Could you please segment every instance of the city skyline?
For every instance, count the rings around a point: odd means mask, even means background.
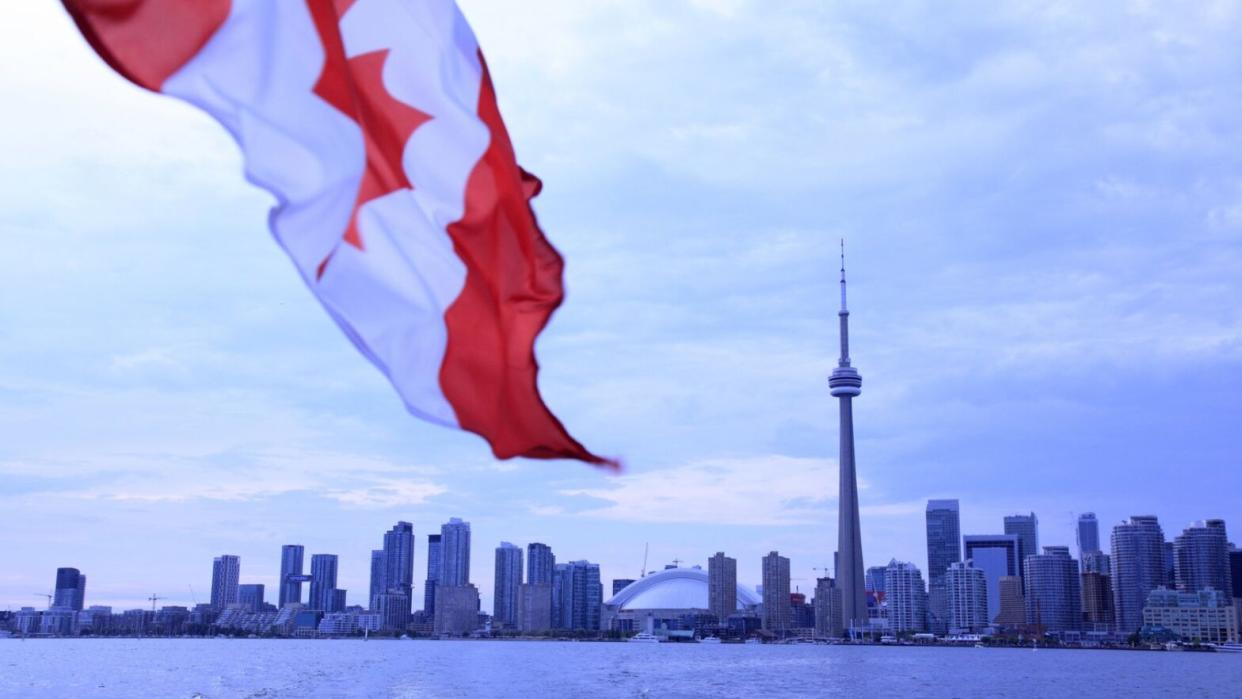
[[[0,344],[0,503],[13,525],[0,528],[0,547],[22,563],[0,573],[0,605],[34,605],[57,567],[74,566],[89,575],[88,598],[138,608],[152,592],[188,603],[209,598],[209,561],[227,552],[254,566],[242,579],[277,597],[279,546],[299,541],[306,552],[339,554],[339,584],[356,604],[369,592],[369,552],[396,520],[415,523],[415,600],[426,576],[426,536],[453,515],[472,521],[477,539],[471,579],[492,580],[496,543],[548,542],[563,558],[598,562],[606,579],[637,576],[647,544],[651,561],[698,560],[723,549],[752,585],[767,551],[781,551],[808,593],[837,541],[836,406],[824,382],[836,361],[836,240],[849,238],[853,351],[864,360],[868,394],[855,407],[864,565],[924,561],[925,501],[959,498],[963,534],[999,533],[1004,515],[1037,512],[1042,544],[1076,546],[1076,514],[1095,512],[1104,532],[1128,516],[1157,512],[1170,540],[1197,519],[1238,521],[1235,416],[1242,414],[1240,285],[1242,214],[1233,83],[1242,68],[1235,46],[1242,15],[1227,8],[1064,8],[1055,16],[1033,8],[907,9],[798,5],[776,12],[757,4],[546,4],[537,26],[513,4],[468,0],[461,5],[486,48],[518,156],[545,184],[535,206],[551,240],[565,254],[567,299],[538,345],[543,395],[580,440],[627,463],[619,478],[571,463],[495,462],[480,439],[417,423],[325,317],[272,243],[263,223],[271,201],[241,181],[239,159],[226,134],[190,109],[130,87],[98,60],[56,4],[22,3],[4,29],[2,90],[27,97],[0,138],[9,155],[1,212],[14,293],[0,297],[5,342]]]

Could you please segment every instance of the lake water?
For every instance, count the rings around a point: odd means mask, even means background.
[[[788,646],[527,642],[190,639],[0,639],[0,697],[195,697],[435,697],[712,697],[771,696],[1044,697],[1242,696],[1242,654],[909,647]]]

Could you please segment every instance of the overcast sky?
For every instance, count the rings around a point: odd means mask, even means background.
[[[501,541],[549,543],[559,559],[599,561],[605,581],[638,575],[649,542],[649,566],[701,564],[718,549],[736,557],[742,583],[760,583],[760,557],[774,549],[792,558],[794,584],[808,591],[836,548],[836,412],[825,380],[836,360],[836,241],[848,239],[853,358],[865,381],[855,407],[865,563],[900,559],[926,566],[923,512],[927,498],[961,498],[963,534],[1000,533],[1004,514],[1036,511],[1042,544],[1074,545],[1074,514],[1094,510],[1106,528],[1131,514],[1158,514],[1169,539],[1195,518],[1221,517],[1238,530],[1242,487],[1242,10],[1238,3],[894,3],[460,0],[487,56],[520,161],[546,183],[535,205],[546,233],[566,256],[567,301],[538,342],[545,399],[587,447],[626,460],[620,477],[573,462],[495,461],[480,438],[417,422],[320,308],[265,228],[272,198],[243,181],[238,150],[222,128],[190,106],[134,88],[97,59],[56,3],[15,2],[0,30],[0,236],[0,552],[0,606],[40,605],[59,565],[88,574],[87,603],[134,607],[154,592],[174,604],[207,600],[213,555],[240,554],[242,582],[266,583],[273,602],[282,543],[337,555],[350,604],[366,604],[370,551],[397,519],[415,523],[417,598],[421,600],[427,535],[453,515],[473,523],[473,577],[491,611],[493,550]]]

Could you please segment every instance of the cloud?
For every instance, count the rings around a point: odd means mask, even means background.
[[[658,469],[618,477],[609,481],[609,487],[559,490],[561,496],[605,502],[603,506],[575,510],[574,515],[637,522],[756,525],[773,526],[823,522],[829,517],[828,503],[835,499],[837,472],[835,461],[777,455],[702,460],[675,467]]]

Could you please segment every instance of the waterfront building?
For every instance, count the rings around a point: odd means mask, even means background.
[[[1149,593],[1142,613],[1143,629],[1168,629],[1185,641],[1204,643],[1236,643],[1238,639],[1238,628],[1235,614],[1230,605],[1230,599],[1226,594],[1211,588],[1205,588],[1195,592],[1182,592],[1159,586]]]
[[[550,583],[527,583],[519,586],[517,598],[516,621],[516,627],[523,632],[543,632],[552,628],[552,587]]]
[[[283,545],[281,552],[281,568],[279,584],[279,607],[283,608],[288,604],[301,604],[301,585],[304,579],[303,570],[304,547],[300,545]]]
[[[427,574],[424,591],[424,611],[429,615],[433,615],[435,606],[435,590],[439,579],[442,559],[441,534],[429,534],[428,539],[428,551]]]
[[[77,624],[80,630],[89,631],[90,633],[97,634],[109,630],[112,613],[112,608],[109,606],[93,605],[77,614]]]
[[[865,626],[870,622],[865,589],[853,426],[852,399],[861,393],[862,378],[857,370],[852,367],[849,353],[848,318],[844,253],[844,241],[842,241],[840,290],[841,304],[839,313],[840,353],[838,365],[833,371],[829,380],[830,392],[839,402],[839,443],[838,545],[837,580],[842,589],[844,623],[851,628]],[[765,609],[769,606],[765,590]]]
[[[555,562],[555,556],[549,546],[542,543],[535,542],[527,545],[527,582],[533,584],[544,584],[551,585]]]
[[[933,633],[944,635],[949,627],[949,603],[945,577],[950,566],[961,561],[961,547],[959,501],[955,499],[928,500],[926,511],[926,531],[928,586],[928,626]]]
[[[840,638],[844,632],[842,620],[842,605],[841,588],[836,585],[833,578],[824,576],[817,579],[814,601],[815,623],[816,636],[822,638]]]
[[[887,607],[888,628],[894,633],[913,632],[922,632],[926,630],[927,594],[921,571],[912,563],[891,560],[886,570],[885,583],[885,599]]]
[[[1076,531],[1077,543],[1079,551],[1079,558],[1084,559],[1089,554],[1101,551],[1100,544],[1098,521],[1094,513],[1087,512],[1082,514],[1078,517]]]
[[[1025,561],[1028,556],[1039,554],[1038,520],[1034,512],[1027,515],[1016,514],[1004,517],[1004,534],[1017,536],[1019,540],[1018,557],[1018,576],[1025,580]]]
[[[1114,616],[1114,605],[1112,595],[1112,583],[1107,570],[1085,570],[1081,575],[1082,603],[1085,630],[1092,631],[1110,631],[1115,621]]]
[[[1003,535],[969,535],[964,537],[964,558],[972,560],[974,566],[984,572],[987,585],[988,618],[994,620],[1000,615],[1003,597],[1000,588],[1000,579],[1009,576],[1019,577],[1020,562],[1018,556],[1020,548],[1019,536],[1011,534]],[[1020,585],[1017,596],[1022,597]]]
[[[944,582],[946,598],[946,632],[951,634],[980,633],[990,624],[987,601],[987,581],[983,571],[974,567],[971,560],[952,563],[946,571]]]
[[[47,635],[60,636],[70,635],[73,631],[73,623],[76,611],[69,607],[53,606],[41,614],[40,619],[39,633]]]
[[[436,609],[434,617],[434,633],[438,635],[459,636],[467,634],[475,630],[478,626],[479,598],[477,588],[471,584],[461,585],[446,585],[442,584],[437,587],[436,600]]]
[[[517,627],[517,607],[519,590],[523,577],[523,552],[521,548],[508,542],[502,542],[495,552],[493,610],[493,627]]]
[[[763,603],[762,628],[780,634],[790,627],[789,597],[790,593],[790,562],[788,558],[781,556],[775,550],[762,559]]]
[[[1048,633],[1060,633],[1082,630],[1081,584],[1078,563],[1071,555],[1068,546],[1045,546],[1042,554],[1028,556],[1026,560],[1027,575],[1024,582],[1027,624]]]
[[[1194,592],[1209,588],[1222,592],[1231,599],[1233,586],[1229,556],[1229,545],[1224,521],[1220,519],[1210,519],[1205,521],[1197,522],[1187,528],[1173,540],[1176,586],[1179,591]]]
[[[368,598],[368,608],[372,610],[378,610],[378,595],[386,591],[386,563],[383,549],[371,550],[370,580]]]
[[[391,590],[377,595],[375,612],[379,615],[382,630],[391,631],[402,631],[406,629],[410,621],[410,602],[408,597],[402,592]]]
[[[383,537],[383,548],[384,568],[383,589],[401,592],[412,605],[413,594],[413,580],[415,545],[415,534],[411,523],[399,520]]]
[[[618,579],[613,579],[612,584],[611,594],[614,595],[618,593],[629,585],[634,583],[635,579],[620,578]]]
[[[462,587],[470,584],[470,566],[471,532],[470,524],[458,518],[454,517],[441,526],[441,564],[438,580],[438,586]]]
[[[240,584],[238,587],[238,595],[237,602],[242,609],[252,612],[258,612],[263,610],[265,591],[265,586],[262,584]]]
[[[552,627],[576,630],[597,630],[601,628],[601,606],[603,602],[603,589],[598,565],[583,560],[560,564],[556,564],[553,571],[552,592]]]
[[[57,568],[53,600],[49,606],[76,611],[81,611],[84,605],[86,578],[78,569],[70,567]]]
[[[1164,534],[1156,516],[1135,516],[1115,526],[1111,535],[1111,582],[1113,587],[1114,617],[1119,633],[1128,634],[1138,630],[1143,624],[1142,610],[1151,591],[1166,584]]]
[[[874,566],[866,569],[864,581],[865,591],[874,594],[871,596],[882,599],[885,590],[885,584],[884,580],[887,568],[886,566]]]
[[[211,595],[211,605],[214,610],[221,611],[229,605],[237,602],[240,570],[240,557],[233,555],[224,555],[213,559],[213,565]]]
[[[996,615],[991,617],[992,623],[999,627],[1012,630],[1025,628],[1026,608],[1022,579],[1014,574],[1000,577],[997,584],[999,598],[999,607]],[[991,594],[990,586],[987,594]]]
[[[709,611],[721,624],[725,623],[728,617],[737,611],[737,583],[736,560],[727,556],[722,552],[718,552],[708,560],[709,588]]]
[[[740,585],[735,586],[736,609],[720,622],[710,611],[710,573],[698,566],[688,568],[670,567],[638,579],[604,602],[601,623],[601,627],[606,630],[638,631],[646,628],[649,622],[654,629],[686,630],[697,625],[713,628],[727,622],[731,628],[739,616],[756,617],[762,600],[754,592]],[[784,608],[789,610],[790,596],[784,597]]]
[[[815,625],[814,609],[806,600],[806,595],[798,591],[793,591],[790,596],[790,629],[797,630],[809,630],[813,632]]]
[[[307,606],[310,610],[325,612],[339,611],[335,606],[335,591],[337,583],[338,561],[337,555],[331,554],[315,554],[311,556],[310,581],[310,590]]]

